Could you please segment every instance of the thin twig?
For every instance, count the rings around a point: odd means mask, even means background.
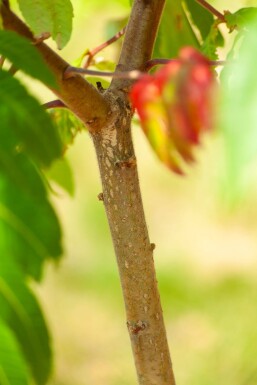
[[[204,0],[194,0],[198,3],[208,11],[218,18],[221,22],[225,23],[225,19],[223,14],[221,13],[206,1]]]
[[[54,100],[43,104],[42,107],[46,108],[44,109],[59,108],[68,108],[61,100],[57,99],[58,100]]]
[[[154,58],[156,59],[152,59],[147,62],[145,67],[146,69],[146,71],[148,71],[155,66],[160,65],[164,65],[170,62],[180,62],[180,59],[176,59],[158,58]],[[212,66],[216,66],[225,65],[226,63],[226,61],[213,61],[211,60],[207,63]]]
[[[126,28],[126,26],[122,29],[116,34],[105,42],[91,50],[88,51],[85,56],[88,56],[87,60],[83,66],[83,68],[88,68],[94,56],[111,44],[116,41],[125,34]]]
[[[143,76],[145,74],[140,71],[136,70],[120,72],[110,72],[102,71],[90,70],[85,68],[81,68],[70,66],[68,66],[65,71],[63,77],[65,79],[67,79],[73,77],[77,75],[87,75],[91,76],[110,77],[124,79],[136,80]]]

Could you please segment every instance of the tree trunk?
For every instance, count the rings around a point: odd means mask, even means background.
[[[150,243],[142,203],[135,156],[133,146],[130,127],[131,121],[131,108],[119,95],[108,92],[106,97],[111,100],[110,104],[112,109],[112,121],[100,131],[92,134],[99,165],[103,188],[103,194],[98,197],[104,201],[117,259],[127,316],[127,325],[130,336],[138,378],[140,385],[171,385],[175,384],[171,363],[156,278],[153,259],[153,253],[154,245]]]

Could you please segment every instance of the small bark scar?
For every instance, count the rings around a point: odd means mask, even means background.
[[[97,195],[99,196],[97,196],[99,201],[104,201],[104,196],[102,192]]]
[[[41,35],[37,36],[34,37],[35,40],[32,43],[33,45],[37,45],[50,38],[51,36],[52,35],[48,32],[43,32]]]
[[[130,333],[131,334],[136,335],[140,332],[141,332],[147,328],[147,322],[140,320],[136,321],[127,321],[127,326]]]
[[[115,162],[115,166],[119,168],[124,169],[129,168],[136,167],[137,161],[136,163],[136,158],[133,156],[125,160],[118,160]]]

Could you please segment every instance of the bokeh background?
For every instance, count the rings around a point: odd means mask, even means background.
[[[224,162],[224,145],[220,134],[214,133],[206,138],[197,153],[197,161],[184,178],[174,176],[159,162],[149,147],[138,125],[133,130],[142,192],[151,241],[156,244],[155,261],[164,314],[176,378],[179,385],[256,385],[257,377],[257,183],[252,183],[244,196],[231,208],[226,197]],[[131,385],[137,383],[126,325],[126,320],[116,263],[103,205],[96,197],[101,191],[97,164],[92,143],[87,132],[78,135],[73,146],[66,153],[74,173],[75,195],[71,197],[52,182],[52,198],[63,227],[64,257],[58,266],[48,265],[42,285],[36,287],[52,333],[55,356],[55,367],[50,385]],[[72,38],[62,55],[71,62],[78,58],[86,48],[93,48],[111,36],[113,25],[110,21],[120,21],[128,15],[128,0],[73,0],[75,18]],[[221,1],[209,1],[221,11],[228,9],[233,11],[243,6],[257,6],[256,1]],[[33,82],[31,88],[43,102],[54,99],[51,93]],[[99,55],[111,60],[117,59],[119,42]]]

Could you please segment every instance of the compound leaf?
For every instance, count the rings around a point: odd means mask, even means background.
[[[1,259],[0,266],[0,310],[1,308],[0,318],[13,332],[19,344],[24,356],[38,385],[45,384],[50,374],[52,362],[52,358],[49,335],[46,326],[42,313],[36,300],[29,289],[24,283],[22,277],[17,269],[6,259]]]
[[[21,70],[33,77],[41,81],[47,85],[52,87],[57,86],[53,75],[48,68],[36,48],[25,38],[12,31],[0,30],[0,54],[7,58],[16,68]]]
[[[18,0],[20,9],[25,19],[34,33],[37,39],[46,34],[50,34],[56,42],[58,49],[62,49],[66,45],[70,38],[72,30],[73,9],[70,0]]]
[[[8,136],[8,129],[11,127],[14,131],[17,138],[16,145],[20,145],[25,150],[38,162],[46,166],[50,165],[53,160],[61,155],[62,149],[60,140],[56,130],[49,116],[38,103],[36,99],[29,94],[24,87],[20,84],[18,80],[12,77],[5,71],[0,70],[0,120],[2,126],[2,121],[6,121],[6,131],[1,127],[2,130],[1,135]]]

